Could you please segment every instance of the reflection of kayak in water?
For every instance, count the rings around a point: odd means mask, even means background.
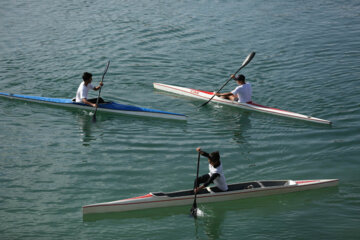
[[[213,102],[239,108],[246,110],[260,112],[279,116],[301,120],[318,123],[325,124],[331,124],[331,122],[327,120],[317,118],[301,114],[287,111],[265,106],[251,102],[247,103],[241,103],[225,99],[215,96],[211,102]],[[213,92],[209,92],[176,86],[163,84],[159,83],[153,83],[154,88],[165,91],[193,98],[205,100],[209,100],[214,94]]]
[[[121,104],[113,102],[106,102],[98,105],[97,111],[102,112],[106,112],[124,114],[128,115],[149,117],[158,118],[172,119],[177,120],[186,120],[186,115],[180,114],[158,110],[128,105]],[[35,96],[21,95],[17,94],[1,93],[0,91],[0,97],[5,97],[5,98],[22,100],[32,102],[41,103],[64,107],[84,109],[93,111],[96,109],[86,104],[74,102],[72,99],[55,98],[51,98]]]
[[[197,203],[203,203],[227,201],[248,198],[257,197],[294,192],[335,186],[338,185],[338,179],[327,179],[323,180],[300,180],[296,181],[288,180],[260,181],[256,181],[233,184],[228,185],[228,191],[221,191],[216,187],[206,188],[197,193]],[[114,201],[83,206],[83,214],[117,212],[122,212],[136,210],[165,207],[187,205],[191,206],[194,200],[194,193],[192,189],[190,190],[186,190],[167,193],[158,192],[122,200]]]

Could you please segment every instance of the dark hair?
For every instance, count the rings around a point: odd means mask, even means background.
[[[241,74],[239,75],[234,79],[237,81],[245,82],[245,76]]]
[[[217,152],[213,152],[209,154],[210,158],[210,161],[214,163],[219,162],[220,160],[220,156],[219,151],[215,151]]]
[[[84,72],[82,77],[84,81],[88,81],[92,78],[92,74],[87,72]]]

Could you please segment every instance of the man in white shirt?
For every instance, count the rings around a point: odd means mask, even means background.
[[[201,176],[194,180],[194,192],[198,192],[207,187],[209,184],[214,183],[219,190],[223,191],[227,191],[228,189],[228,185],[227,185],[223,171],[222,165],[220,159],[220,155],[218,151],[209,154],[201,149],[200,147],[196,148],[196,149],[200,154],[200,155],[204,156],[208,158],[209,168],[209,173]],[[203,183],[202,187],[199,185]]]
[[[99,90],[103,85],[103,84],[104,83],[100,82],[99,86],[95,87],[91,84],[92,80],[92,74],[87,72],[84,72],[83,77],[82,75],[83,81],[79,86],[76,95],[76,102],[81,103],[82,103],[95,107],[97,107],[96,103],[97,99],[98,98],[91,99],[87,99],[88,93],[90,89],[94,90],[95,91]],[[99,98],[99,103],[103,103],[104,101],[103,99]]]
[[[226,93],[217,93],[216,96],[233,101],[237,101],[240,103],[251,103],[252,91],[251,84],[245,82],[245,76],[241,74],[237,77],[236,78],[233,74],[231,77],[236,81],[239,86],[236,87],[233,91]]]

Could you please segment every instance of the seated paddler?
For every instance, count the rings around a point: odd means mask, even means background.
[[[98,101],[97,98],[89,99],[88,98],[88,94],[89,90],[92,90],[96,91],[100,90],[103,85],[102,81],[101,83],[100,81],[99,86],[94,87],[91,83],[92,83],[92,74],[87,72],[84,72],[82,78],[83,78],[83,82],[79,85],[76,95],[76,102],[81,103],[83,103],[89,105],[93,107],[97,107],[97,100],[99,104],[100,103],[104,103],[104,100],[101,98],[100,97]]]
[[[209,173],[206,174],[199,177],[198,178],[194,183],[194,192],[197,192],[196,193],[210,185],[212,183],[213,183],[217,186],[216,187],[222,191],[227,191],[228,187],[226,181],[223,171],[222,165],[220,159],[220,155],[218,151],[208,154],[207,152],[203,151],[202,151],[200,147],[196,148],[196,149],[200,154],[208,159],[209,167]],[[204,184],[202,185],[200,187],[200,184]]]

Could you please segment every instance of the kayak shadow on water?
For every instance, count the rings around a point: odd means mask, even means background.
[[[118,220],[120,220],[132,218],[147,218],[152,219],[154,220],[172,216],[175,215],[190,214],[190,210],[191,206],[177,206],[179,207],[163,208],[149,209],[124,212],[105,213],[101,213],[89,214],[83,215],[83,221],[86,222],[90,222],[109,219]],[[171,209],[171,211],[168,210]]]
[[[111,113],[97,113],[97,119],[95,123],[93,120],[93,112],[90,112],[85,110],[71,109],[71,112],[77,122],[80,136],[80,141],[82,142],[83,146],[90,146],[92,142],[97,140],[97,135],[96,137],[98,131],[95,129],[103,129],[104,123],[108,122],[108,121],[116,119]]]
[[[247,132],[252,128],[252,124],[251,117],[253,113],[248,111],[241,111],[234,113],[234,110],[227,106],[223,106],[218,104],[214,104],[207,107],[212,111],[212,115],[216,124],[220,124],[228,132],[233,135],[232,139],[239,144],[243,144],[248,142],[250,136],[247,135]],[[229,111],[226,111],[222,108],[230,108]],[[207,106],[203,107],[206,108]]]
[[[198,218],[195,224],[197,237],[199,239],[204,238],[199,234],[204,233],[210,239],[218,239],[222,234],[221,232],[222,226],[226,218],[230,219],[235,218],[240,222],[249,221],[248,219],[259,218],[265,218],[272,215],[276,215],[293,211],[301,210],[307,205],[311,207],[310,205],[328,198],[326,196],[333,195],[338,193],[338,187],[333,187],[329,188],[325,188],[316,190],[311,190],[303,192],[296,192],[257,198],[250,198],[241,200],[237,200],[226,203],[223,202],[211,203],[200,207],[205,214],[204,217]]]
[[[74,111],[74,114],[78,123],[79,128],[81,131],[81,141],[82,141],[84,146],[90,146],[91,141],[97,140],[96,139],[96,138],[92,133],[92,128],[94,127],[94,123],[92,123],[92,114],[86,111],[82,111],[81,113],[79,112],[75,113]]]
[[[75,118],[78,124],[80,132],[81,140],[84,146],[90,146],[92,142],[97,140],[97,135],[99,135],[99,131],[103,131],[109,128],[105,125],[109,125],[110,120],[111,122],[110,127],[113,127],[119,121],[121,121],[121,125],[122,127],[127,124],[133,125],[135,121],[138,127],[147,126],[150,121],[152,126],[162,128],[164,124],[170,127],[176,126],[177,128],[186,126],[186,121],[181,121],[169,119],[153,118],[141,116],[120,115],[115,115],[111,113],[102,112],[98,112],[96,116],[96,122],[93,121],[93,112],[85,111],[87,110],[70,109],[71,113]]]
[[[329,198],[327,197],[338,193],[338,187],[332,187],[328,188],[283,194],[264,197],[243,199],[225,202],[221,202],[202,204],[197,203],[199,208],[203,214],[202,214],[195,219],[197,228],[201,227],[207,235],[215,236],[220,234],[219,230],[225,219],[229,213],[234,214],[241,212],[240,216],[246,213],[248,215],[255,215],[264,217],[286,211],[286,212],[300,209],[317,201],[321,201]],[[125,212],[88,214],[83,215],[83,222],[92,222],[111,219],[120,221],[123,220],[137,218],[146,218],[154,220],[170,217],[177,215],[184,217],[192,217],[190,214],[190,210],[191,206],[179,206],[174,207],[138,210]]]
[[[208,107],[209,108],[213,108],[213,111],[216,111],[214,115],[215,117],[219,116],[219,119],[224,119],[225,122],[229,122],[229,120],[234,119],[240,119],[239,122],[246,123],[244,116],[247,117],[251,116],[258,121],[263,121],[282,126],[296,128],[308,127],[325,128],[332,128],[333,124],[320,124],[317,122],[306,121],[277,115],[243,109],[235,108],[231,106],[216,103],[212,103],[205,106],[204,109]],[[249,124],[251,119],[247,119]]]
[[[247,142],[249,138],[246,134],[247,131],[252,128],[250,117],[251,113],[247,112],[243,112],[239,117],[235,119],[236,123],[233,129],[232,128],[233,134],[233,139],[236,143],[241,144],[247,143]]]

